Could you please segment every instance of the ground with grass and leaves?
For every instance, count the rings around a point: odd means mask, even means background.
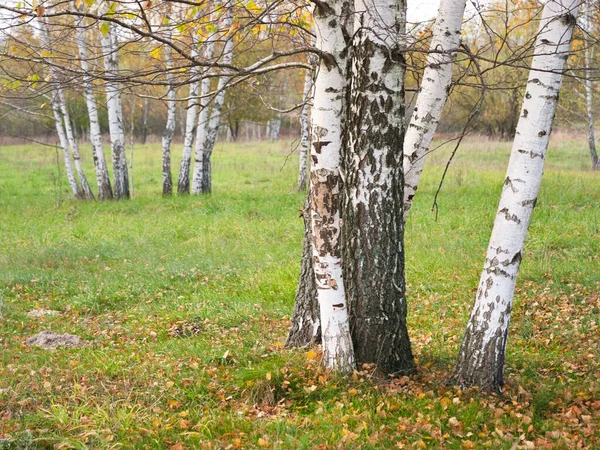
[[[77,202],[69,198],[64,174],[58,172],[55,150],[31,145],[0,147],[0,285],[3,303],[0,325],[0,448],[163,448],[167,449],[274,448],[445,448],[600,448],[600,178],[590,171],[585,143],[555,134],[519,277],[508,348],[505,392],[501,398],[446,385],[475,293],[511,145],[482,139],[468,141],[458,153],[439,196],[437,220],[430,206],[451,146],[438,149],[430,159],[406,229],[409,326],[419,370],[415,375],[384,382],[368,366],[346,379],[321,370],[318,349],[291,350],[283,349],[293,304],[301,247],[303,194],[295,192],[296,157],[290,143],[222,144],[215,152],[213,196],[160,198],[160,146],[150,145],[135,148],[135,199],[118,202]],[[44,330],[78,335],[86,346],[48,350],[26,345],[26,339]],[[28,313],[54,309],[58,314]]]

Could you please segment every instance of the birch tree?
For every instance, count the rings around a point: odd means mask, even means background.
[[[595,141],[593,106],[593,89],[591,75],[590,71],[592,66],[592,45],[590,37],[590,25],[591,19],[588,0],[582,2],[583,33],[584,55],[585,66],[584,77],[584,83],[586,99],[586,113],[588,124],[588,144],[590,152],[592,166],[592,170],[600,170],[600,160],[597,153]]]
[[[167,89],[167,119],[162,138],[162,196],[172,196],[171,156],[171,144],[176,124],[176,94],[174,82],[172,50],[170,46],[165,46],[164,51],[166,67]],[[170,39],[172,34],[169,27],[168,35]]]
[[[105,82],[105,86],[109,127],[113,165],[114,185],[114,197],[118,199],[130,198],[129,187],[128,170],[127,166],[125,142],[125,136],[122,107],[120,90],[116,78],[119,72],[118,53],[118,44],[116,32],[113,25],[109,22],[105,22],[102,27],[102,31],[103,35],[101,40],[104,57],[104,69],[108,79]]]
[[[353,348],[348,319],[348,309],[342,272],[340,237],[340,202],[341,188],[340,165],[343,131],[344,98],[346,88],[347,38],[344,27],[351,18],[348,6],[343,0],[331,0],[317,3],[313,13],[316,33],[316,46],[324,53],[315,82],[315,93],[311,129],[312,134],[310,180],[310,200],[309,213],[312,238],[313,267],[321,320],[323,359],[324,366],[344,372],[351,372],[355,367]]]
[[[433,137],[439,123],[443,108],[447,100],[451,83],[455,57],[460,44],[462,20],[467,0],[441,0],[435,24],[428,57],[417,99],[406,134],[404,141],[403,169],[404,173],[404,220],[405,222],[413,200]]]
[[[313,95],[314,77],[315,75],[313,70],[307,70],[305,76],[303,91],[304,104],[300,112],[301,137],[300,142],[299,165],[297,189],[298,191],[302,191],[306,190],[306,179],[310,141],[309,113]],[[311,54],[308,59],[312,66],[316,66],[316,58]]]
[[[402,203],[402,145],[404,134],[404,60],[402,55],[406,20],[404,0],[378,0],[375,4],[370,0],[354,0],[355,31],[352,49],[349,102],[347,124],[347,143],[342,164],[344,199],[342,211],[344,274],[356,363],[374,363],[387,373],[406,373],[415,369],[406,323],[407,308],[405,295]]]
[[[79,61],[83,74],[82,80],[83,84],[83,90],[89,119],[90,133],[90,139],[92,147],[92,152],[98,188],[98,199],[112,199],[113,194],[104,154],[103,148],[102,135],[99,122],[98,110],[93,88],[88,59],[86,32],[81,20],[75,26],[76,39],[79,57]],[[75,1],[72,6],[75,7]]]
[[[193,147],[197,124],[198,108],[198,97],[199,83],[198,79],[200,71],[199,66],[194,65],[190,71],[190,76],[193,81],[190,85],[185,125],[184,140],[183,148],[178,180],[178,194],[190,194],[190,171],[192,151]],[[192,42],[192,58],[198,58],[199,54],[198,34],[194,32]]]
[[[504,382],[505,355],[510,317],[517,274],[522,259],[524,242],[540,187],[548,143],[554,117],[578,7],[581,0],[549,0],[544,7],[534,51],[534,55],[508,167],[476,297],[459,353],[454,373],[454,380],[461,386],[478,386],[485,390],[501,390]]]

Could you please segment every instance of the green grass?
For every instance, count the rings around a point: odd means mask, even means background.
[[[410,331],[419,366],[417,375],[379,384],[366,368],[347,380],[321,370],[316,351],[283,349],[297,281],[302,230],[299,214],[305,194],[295,192],[296,154],[286,161],[290,143],[227,144],[216,148],[213,196],[160,198],[159,146],[137,147],[134,162],[135,199],[119,202],[78,202],[70,199],[64,175],[58,175],[54,150],[33,146],[0,147],[0,287],[5,302],[0,323],[0,449],[9,448],[366,448],[509,448],[598,448],[600,444],[600,185],[598,175],[589,171],[585,142],[565,139],[552,144],[520,274],[508,346],[506,393],[500,398],[446,386],[474,296],[510,150],[509,144],[479,139],[465,143],[453,163],[438,200],[438,217],[429,209],[450,149],[447,145],[431,155],[407,226],[406,239]],[[91,342],[84,348],[47,351],[23,345],[26,338],[45,329],[76,334]],[[173,337],[169,328],[189,319],[202,325],[199,335]],[[27,312],[38,307],[59,310],[59,316],[30,319]]]

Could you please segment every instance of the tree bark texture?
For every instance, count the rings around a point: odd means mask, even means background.
[[[301,110],[300,115],[301,133],[298,177],[297,190],[302,191],[306,190],[306,185],[309,147],[310,145],[310,130],[309,113],[313,95],[314,77],[315,75],[314,70],[306,70],[303,92],[304,105]],[[314,67],[316,64],[315,57],[309,55],[309,63]]]
[[[549,0],[544,7],[527,86],[497,213],[476,297],[459,353],[453,379],[462,387],[477,386],[486,391],[501,391],[504,381],[505,352],[517,273],[522,259],[524,242],[540,188],[545,158],[566,62],[578,7],[580,0]]]
[[[326,367],[345,373],[353,371],[355,367],[354,355],[348,320],[348,311],[341,265],[340,230],[340,198],[341,192],[340,161],[342,144],[343,116],[345,109],[347,50],[347,37],[344,26],[351,14],[351,5],[341,0],[330,0],[317,3],[313,16],[317,33],[316,46],[327,55],[322,58],[315,84],[315,94],[311,130],[312,137],[311,152],[310,187],[309,191],[310,205],[309,209],[312,237],[313,264],[321,319],[322,333],[323,362]]]
[[[92,147],[92,152],[98,188],[98,199],[112,199],[113,194],[104,154],[103,149],[102,137],[99,122],[97,105],[93,89],[91,76],[83,75],[83,88],[90,125],[90,139]],[[76,38],[82,71],[86,74],[90,72],[89,68],[87,47],[86,32],[82,26],[83,24],[76,25]]]
[[[171,154],[171,144],[176,125],[176,92],[174,84],[174,76],[171,70],[173,66],[172,54],[172,50],[169,46],[165,46],[166,77],[168,86],[167,95],[167,119],[165,129],[162,138],[162,195],[165,197],[172,195]]]
[[[189,95],[185,125],[184,142],[178,180],[178,194],[183,195],[190,193],[190,174],[191,158],[197,123],[198,100],[199,83],[197,80],[190,84]],[[192,55],[195,59],[199,56],[198,39],[194,34]],[[191,77],[196,80],[199,75],[199,66],[193,66],[191,70]]]
[[[107,107],[113,166],[114,186],[114,198],[119,199],[126,199],[130,198],[128,172],[126,155],[124,126],[120,90],[116,81],[109,79],[118,75],[118,48],[117,37],[112,25],[110,25],[107,34],[102,37],[102,46],[104,54],[104,65],[105,73],[109,78],[105,83],[105,87],[107,102]]]
[[[347,139],[342,166],[344,179],[343,230],[343,246],[344,274],[356,363],[375,363],[387,373],[409,373],[415,368],[406,322],[407,308],[405,294],[402,204],[402,145],[404,134],[402,119],[404,115],[404,61],[401,51],[405,26],[404,0],[378,0],[375,8],[370,1],[356,0],[355,5],[355,34],[352,48]]]
[[[312,239],[309,211],[309,203],[308,198],[302,215],[305,229],[302,244],[302,252],[300,273],[298,287],[296,292],[294,309],[291,321],[291,325],[286,343],[286,347],[291,348],[297,348],[309,346],[321,343],[321,333],[319,307],[317,299],[317,288],[315,278],[313,263],[312,246],[311,247]]]
[[[63,120],[64,122],[64,128],[73,157],[75,167],[80,184],[82,198],[87,199],[94,199],[94,197],[82,167],[81,159],[78,144],[74,134],[69,114],[63,89],[60,87],[56,87]]]
[[[415,107],[404,140],[403,168],[404,172],[404,221],[406,221],[417,188],[427,155],[451,86],[455,56],[460,44],[462,20],[467,0],[441,0],[436,21],[433,28],[433,34],[428,57]]]

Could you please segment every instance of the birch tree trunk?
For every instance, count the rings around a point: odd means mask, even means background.
[[[55,125],[59,139],[59,141],[63,155],[65,167],[65,172],[67,176],[68,183],[75,198],[82,198],[83,196],[82,192],[77,182],[73,168],[69,150],[68,141],[63,125],[63,119],[61,113],[57,90],[55,90],[52,95],[52,108],[55,121]]]
[[[90,138],[98,188],[98,199],[111,199],[113,194],[104,154],[103,150],[102,137],[99,122],[97,105],[93,90],[92,81],[89,68],[86,35],[85,28],[80,24],[75,27],[75,29],[81,68],[84,73],[83,80],[83,88],[90,125]]]
[[[69,142],[65,131],[61,107],[60,87],[58,83],[58,78],[54,67],[50,64],[50,81],[52,84],[51,88],[52,92],[51,102],[58,138],[63,154],[66,174],[69,185],[73,194],[76,198],[84,198],[84,194],[76,179],[69,150]],[[43,17],[39,17],[38,22],[40,29],[41,42],[44,49],[50,53],[52,52],[52,48],[50,34],[47,24]]]
[[[428,57],[415,107],[407,130],[403,145],[404,151],[403,163],[404,177],[404,221],[406,221],[420,178],[424,166],[426,155],[429,149],[440,119],[443,108],[447,100],[452,78],[455,56],[460,44],[462,20],[467,0],[441,0],[436,21],[433,28],[433,34]]]
[[[178,180],[178,194],[185,195],[190,193],[190,171],[192,151],[197,123],[196,125],[198,106],[198,101],[199,82],[195,81],[190,84],[189,97],[185,125],[184,142]],[[195,59],[199,56],[198,45],[198,37],[194,34],[192,55]],[[191,78],[197,80],[199,74],[199,66],[193,66],[191,70]]]
[[[586,110],[588,122],[588,141],[590,152],[592,166],[592,170],[600,170],[600,161],[597,152],[595,142],[593,107],[593,89],[590,70],[592,66],[592,52],[591,43],[589,38],[591,17],[589,9],[588,0],[582,1],[583,17],[584,21],[583,40],[585,51],[585,62],[584,83],[586,94]]]
[[[64,128],[69,145],[72,153],[76,171],[80,182],[82,198],[89,199],[94,199],[94,197],[82,167],[80,154],[77,141],[74,135],[63,89],[59,86],[57,89],[58,99],[64,123]]]
[[[326,54],[322,59],[316,81],[311,131],[312,137],[309,199],[310,203],[309,213],[313,240],[312,247],[314,270],[321,321],[323,360],[325,366],[345,373],[350,372],[355,368],[354,354],[348,319],[348,309],[342,272],[340,240],[340,203],[341,187],[340,164],[343,130],[343,115],[345,111],[346,72],[348,43],[346,39],[351,33],[344,34],[344,22],[350,19],[348,4],[342,0],[330,0],[317,3],[313,16],[317,33],[316,47]]]
[[[572,34],[579,0],[549,0],[544,7],[525,96],[523,103],[497,213],[475,301],[461,346],[454,373],[454,379],[461,387],[478,386],[484,391],[501,390],[504,382],[505,353],[516,279],[523,252],[524,242],[540,187],[546,153]]]
[[[176,93],[174,83],[174,76],[171,70],[173,68],[172,49],[168,45],[164,47],[166,67],[166,75],[168,88],[167,95],[167,119],[165,129],[162,138],[162,196],[172,196],[171,154],[171,144],[176,124]],[[169,40],[171,37],[171,33],[169,30]]]
[[[198,121],[196,133],[194,169],[192,183],[192,194],[201,194],[203,191],[203,178],[204,156],[209,124],[210,112],[208,100],[208,95],[210,91],[211,78],[205,76],[202,80],[200,91],[202,106],[198,117]],[[214,39],[210,38],[205,44],[205,60],[211,60],[214,56],[214,50],[215,44]]]
[[[307,70],[306,72],[303,93],[304,104],[300,112],[301,134],[299,161],[299,166],[297,190],[303,192],[306,188],[306,177],[308,161],[308,153],[310,142],[309,114],[312,97],[312,93],[314,82],[314,70]],[[311,57],[309,57],[309,62],[314,63],[310,65],[316,65],[315,61],[310,61]]]
[[[126,199],[130,198],[128,173],[125,142],[125,135],[120,91],[116,79],[119,70],[118,63],[118,47],[117,38],[112,24],[110,24],[106,35],[102,36],[101,42],[104,55],[104,68],[108,79],[105,83],[110,139],[113,164],[114,186],[114,198],[119,199]]]
[[[378,0],[376,6],[367,0],[355,0],[355,34],[352,48],[347,143],[342,163],[344,182],[344,203],[342,211],[344,275],[350,312],[351,330],[357,364],[374,362],[387,373],[409,373],[415,368],[406,322],[407,308],[405,295],[402,203],[402,155],[404,104],[404,61],[402,53],[406,17],[404,0]]]
[[[286,347],[291,348],[297,348],[309,346],[321,343],[321,333],[319,307],[317,300],[317,288],[316,284],[313,264],[312,245],[311,246],[312,238],[309,211],[309,200],[307,199],[302,215],[304,222],[304,234],[302,245],[301,267],[298,286],[295,297],[294,309],[291,321],[291,325],[286,342]]]
[[[225,97],[225,87],[229,80],[228,77],[223,76],[219,78],[217,89],[217,94],[214,99],[206,133],[206,138],[202,147],[202,153],[201,160],[199,165],[201,177],[199,193],[208,194],[212,192],[212,175],[211,158],[218,134],[221,117],[221,112]],[[222,64],[226,65],[231,64],[233,57],[233,35],[228,35],[226,40],[222,54]],[[233,22],[233,17],[232,4],[229,2],[225,7],[226,9],[223,20],[223,29],[229,31]]]

